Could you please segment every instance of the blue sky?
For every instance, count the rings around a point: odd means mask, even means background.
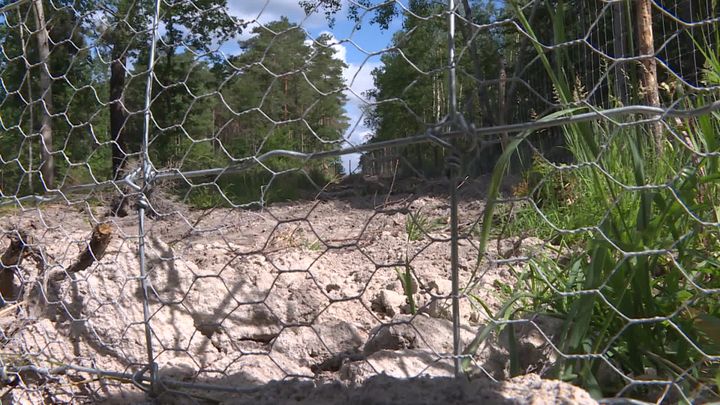
[[[351,144],[360,144],[370,134],[370,130],[364,125],[361,107],[366,101],[361,95],[373,86],[371,71],[381,65],[380,55],[370,56],[387,48],[390,44],[393,32],[401,27],[401,21],[397,18],[388,31],[382,31],[379,27],[368,24],[374,14],[367,13],[359,30],[355,29],[355,23],[347,19],[348,0],[343,0],[343,9],[336,15],[334,27],[330,27],[323,13],[306,16],[298,0],[228,0],[230,12],[245,21],[252,21],[246,32],[261,24],[276,20],[283,16],[287,16],[291,22],[298,24],[308,32],[308,39],[314,38],[323,33],[331,33],[338,43],[335,47],[337,57],[345,61],[348,66],[344,74],[349,91],[345,91],[349,99],[346,109],[351,121],[350,128],[344,136]],[[346,155],[342,159],[346,172],[350,164],[353,170],[357,167],[359,155]],[[228,53],[238,53],[237,43],[229,43],[222,46],[221,50]]]

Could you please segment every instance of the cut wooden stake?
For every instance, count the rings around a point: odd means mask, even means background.
[[[15,300],[17,293],[14,283],[15,272],[23,257],[36,254],[36,249],[27,245],[32,245],[32,240],[23,230],[18,230],[10,236],[11,242],[7,249],[0,258],[0,293],[4,302]]]
[[[67,273],[75,273],[86,269],[96,261],[100,260],[104,255],[112,236],[112,226],[108,223],[100,223],[94,228],[89,242],[86,248],[78,257],[77,261],[67,269]]]
[[[112,226],[108,223],[100,223],[94,228],[86,247],[73,264],[65,270],[61,269],[57,270],[46,276],[42,286],[43,290],[52,297],[57,294],[58,283],[68,277],[68,275],[84,270],[91,266],[94,262],[99,261],[104,255],[112,236]]]

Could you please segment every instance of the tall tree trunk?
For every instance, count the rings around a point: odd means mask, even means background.
[[[627,49],[626,12],[627,2],[620,2],[613,5],[612,15],[613,25],[613,34],[614,56],[617,58],[622,58],[627,56]],[[614,76],[615,82],[615,95],[620,104],[625,107],[628,103],[628,94],[626,77],[627,77],[626,69],[624,63],[620,62],[615,65],[615,72]]]
[[[109,83],[110,91],[110,134],[113,141],[112,146],[112,178],[117,179],[122,177],[128,151],[128,144],[123,128],[127,119],[123,102],[123,96],[125,85],[125,78],[126,72],[124,67],[127,57],[125,52],[120,44],[114,44],[112,53],[111,72]]]
[[[24,26],[19,30],[23,52],[23,57],[26,62],[26,70],[28,65],[28,56],[26,52],[28,48],[28,44],[25,39],[24,33],[26,28]],[[34,109],[31,105],[28,110],[29,112],[28,134],[32,134],[35,130]],[[32,172],[33,166],[33,142],[28,142],[28,167]],[[27,100],[33,101],[32,80],[27,80]],[[28,183],[30,192],[34,194],[34,175],[28,176]],[[18,14],[18,20],[22,22],[22,18],[19,7],[17,10]]]
[[[506,62],[504,56],[501,56],[500,65],[498,95],[499,108],[498,117],[498,125],[505,125],[507,116],[507,81]],[[506,131],[501,134],[501,140],[502,150],[505,150],[509,142],[509,135]]]
[[[284,78],[283,76],[284,88],[283,108],[284,114],[284,120],[287,121],[288,119],[288,106],[287,102],[288,96],[288,79],[286,75]]]
[[[648,58],[641,61],[641,78],[642,92],[645,103],[649,106],[656,107],[660,107],[660,102],[657,78],[657,66],[655,58],[653,56],[655,52],[654,45],[654,39],[652,25],[652,0],[638,0],[636,6],[639,54]],[[661,153],[663,148],[662,127],[659,122],[653,122],[650,127],[654,140],[657,154]]]
[[[37,38],[40,61],[42,65],[40,73],[40,83],[41,99],[43,103],[40,134],[41,132],[41,148],[42,162],[40,169],[46,189],[51,189],[54,185],[54,171],[55,169],[54,158],[52,154],[53,142],[53,134],[51,118],[52,110],[52,84],[49,69],[49,37],[46,25],[42,0],[33,0],[33,6],[37,31]]]
[[[476,42],[476,34],[477,28],[473,23],[474,18],[471,3],[467,0],[463,0],[463,7],[467,24],[459,24],[458,27],[461,31],[463,36],[468,43],[470,56],[475,74],[475,79],[479,82],[484,81],[482,66],[479,52]],[[480,112],[483,125],[491,126],[495,125],[495,121],[493,117],[496,113],[489,107],[489,97],[487,96],[485,87],[480,84],[477,88],[478,107]],[[472,103],[470,103],[469,111],[467,111],[469,121],[474,122],[472,108]]]

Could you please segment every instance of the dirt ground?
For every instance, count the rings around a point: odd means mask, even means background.
[[[516,328],[522,369],[529,375],[510,379],[507,345],[502,336],[491,336],[474,357],[475,378],[454,380],[453,376],[450,283],[449,205],[447,199],[435,196],[379,198],[375,195],[275,204],[263,210],[219,209],[203,212],[183,209],[146,222],[145,250],[149,284],[148,312],[153,355],[160,375],[159,403],[414,403],[566,404],[595,403],[584,391],[563,383],[538,378],[558,359],[551,345],[559,320],[536,316]],[[65,364],[131,374],[141,371],[148,358],[139,265],[137,217],[105,218],[106,209],[81,203],[5,212],[1,227],[6,236],[16,229],[26,230],[44,256],[45,270],[28,258],[21,265],[15,283],[22,299],[1,308],[2,362],[7,370],[23,370],[4,375],[3,403],[141,403],[148,400],[143,390],[113,374],[102,378],[79,370],[45,371]],[[480,281],[461,302],[462,345],[468,344],[502,305],[501,285],[515,282],[508,264],[544,249],[542,241],[509,239],[492,243],[480,266],[473,230],[484,208],[481,200],[465,196],[460,205],[460,223],[464,238],[459,244],[460,284],[466,286],[475,272]],[[106,221],[112,225],[113,236],[103,257],[87,269],[67,276],[62,269],[71,266],[85,247],[95,224]],[[408,213],[420,214],[428,229],[408,239]],[[408,272],[413,276],[410,287],[417,311],[413,315],[400,276]],[[227,391],[199,389],[197,383],[225,387]],[[0,251],[5,251],[10,240],[4,237]],[[46,276],[60,271],[59,280]]]

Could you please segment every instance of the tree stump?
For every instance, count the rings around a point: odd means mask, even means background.
[[[12,301],[16,299],[18,291],[17,292],[14,284],[15,272],[23,257],[35,252],[29,245],[33,243],[30,237],[23,230],[18,230],[12,235],[10,235],[11,243],[0,258],[0,306],[8,301]]]
[[[91,235],[90,240],[85,250],[77,257],[76,262],[67,269],[67,273],[75,273],[86,269],[96,261],[100,260],[104,255],[112,236],[112,227],[110,223],[101,223],[96,225]]]

